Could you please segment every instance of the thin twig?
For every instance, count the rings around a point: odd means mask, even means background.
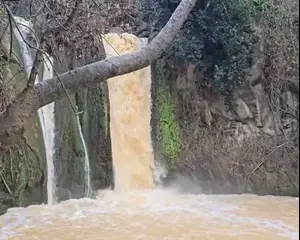
[[[298,113],[298,110],[297,110],[288,104],[286,100],[283,97],[278,91],[275,91],[275,92],[279,97],[285,104],[291,111],[292,109],[292,112],[297,113]],[[278,111],[279,110],[286,114],[291,116],[291,117],[295,119],[299,122],[299,117],[294,114],[289,112],[285,110],[280,107],[279,107]]]
[[[13,165],[13,161],[11,149],[9,149],[10,162],[10,166],[11,178],[12,182],[14,178]]]
[[[6,32],[9,25],[10,24],[6,24],[6,26],[5,26],[3,31],[0,36],[0,43],[5,35],[5,31]]]
[[[8,17],[9,21],[10,33],[10,47],[9,54],[9,58],[11,58],[12,54],[12,44],[13,38],[12,23],[12,17],[10,13],[9,14],[9,9],[6,5],[4,1],[5,0],[2,0],[2,2],[6,10]]]
[[[267,157],[274,153],[275,151],[284,146],[288,143],[289,143],[294,139],[291,139],[282,144],[275,147],[270,153],[263,157],[263,160],[254,168],[250,174],[248,174],[247,179],[249,179],[252,174],[258,169],[262,166],[267,159]]]
[[[23,72],[20,70],[14,74],[5,84],[4,87],[7,87],[9,83],[13,80],[14,80],[14,78],[19,74]]]
[[[42,34],[47,35],[51,33],[55,33],[58,32],[62,30],[67,30],[67,29],[72,22],[73,20],[79,5],[81,4],[82,0],[77,0],[75,3],[71,13],[70,14],[68,18],[64,24],[59,24],[59,26],[56,26],[48,29]]]
[[[50,63],[55,74],[55,75],[59,81],[62,86],[64,91],[66,94],[72,108],[75,115],[77,115],[77,112],[75,107],[68,92],[67,93],[67,88],[66,90],[65,86],[61,80],[58,73],[54,67],[53,63],[50,61],[48,56],[46,56],[48,59]]]
[[[38,162],[42,162],[40,160],[40,158],[36,152],[27,141],[26,137],[22,136],[21,138],[22,138],[26,145],[35,156]],[[29,154],[28,151],[27,154]]]
[[[44,5],[48,10],[52,16],[53,16],[55,20],[59,25],[59,27],[60,27],[65,30],[67,29],[57,20],[57,19],[55,15],[51,9],[48,5],[46,1],[44,0],[42,0],[44,4]]]
[[[3,172],[0,172],[0,176],[2,180],[2,181],[4,184],[7,190],[11,197],[12,195],[13,197],[13,193],[7,183],[2,173]]]

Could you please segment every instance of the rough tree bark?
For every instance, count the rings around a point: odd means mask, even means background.
[[[148,46],[135,53],[114,57],[80,67],[68,72],[61,74],[57,77],[52,78],[35,85],[35,86],[19,96],[9,105],[4,113],[0,117],[0,153],[8,150],[10,146],[18,141],[22,135],[24,123],[41,107],[61,98],[65,96],[63,84],[69,95],[85,88],[97,85],[101,82],[115,76],[126,74],[143,68],[148,66],[160,57],[168,48],[184,23],[197,0],[182,0],[163,29],[159,33],[151,42]]]

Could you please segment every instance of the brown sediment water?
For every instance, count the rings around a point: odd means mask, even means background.
[[[114,174],[114,183],[116,191],[120,191],[132,189],[148,189],[154,186],[152,172],[154,161],[151,139],[151,130],[150,126],[151,110],[151,79],[150,66],[146,68],[127,74],[109,79],[108,81],[110,112],[110,125],[111,143]],[[121,55],[127,53],[135,52],[147,44],[147,39],[142,39],[130,34],[117,34],[114,33],[103,36],[103,42],[108,61],[110,57]]]
[[[53,206],[42,205],[23,208],[12,208],[4,215],[0,216],[0,239],[21,240],[58,240],[87,240],[91,239],[114,240],[132,239],[153,240],[157,239],[166,240],[193,240],[229,239],[258,240],[299,239],[299,198],[247,195],[181,195],[165,189],[157,190],[137,190],[117,192],[113,191],[99,191],[97,199],[74,199],[62,202]]]

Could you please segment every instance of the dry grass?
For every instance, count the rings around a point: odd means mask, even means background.
[[[228,183],[239,188],[239,192],[248,192],[280,194],[291,194],[292,191],[296,192],[298,188],[299,164],[299,142],[298,131],[292,136],[287,137],[283,135],[279,137],[274,137],[262,134],[258,136],[249,137],[238,143],[234,137],[224,133],[221,129],[225,130],[224,123],[219,122],[219,126],[210,129],[206,127],[200,127],[196,124],[186,127],[183,134],[185,145],[181,159],[177,164],[176,168],[182,173],[186,173],[197,178],[203,178],[203,176],[199,176],[199,168],[200,170],[200,175],[207,171],[207,176],[205,181],[215,181],[222,185]],[[287,188],[293,190],[286,190]]]
[[[280,103],[282,100],[282,92],[288,90],[289,90],[299,95],[299,1],[291,0],[281,1],[277,3],[274,1],[268,0],[261,21],[263,25],[263,36],[265,43],[265,58],[266,58],[264,70],[264,76],[265,86],[269,95],[270,103],[273,113],[278,115],[279,119],[285,112],[280,108]],[[292,110],[296,110],[295,116],[299,116],[299,109],[290,109]]]

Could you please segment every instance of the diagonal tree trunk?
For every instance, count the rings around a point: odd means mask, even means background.
[[[18,141],[22,135],[24,123],[41,107],[65,96],[65,92],[61,83],[62,82],[69,95],[88,87],[95,86],[107,79],[116,76],[132,72],[143,68],[149,65],[159,58],[167,49],[171,44],[177,34],[194,6],[197,0],[182,0],[163,29],[159,33],[151,42],[148,46],[135,53],[114,57],[80,67],[68,72],[61,74],[57,77],[52,78],[35,85],[35,86],[26,92],[20,95],[9,105],[4,113],[0,117],[0,152],[5,152],[10,146]]]

